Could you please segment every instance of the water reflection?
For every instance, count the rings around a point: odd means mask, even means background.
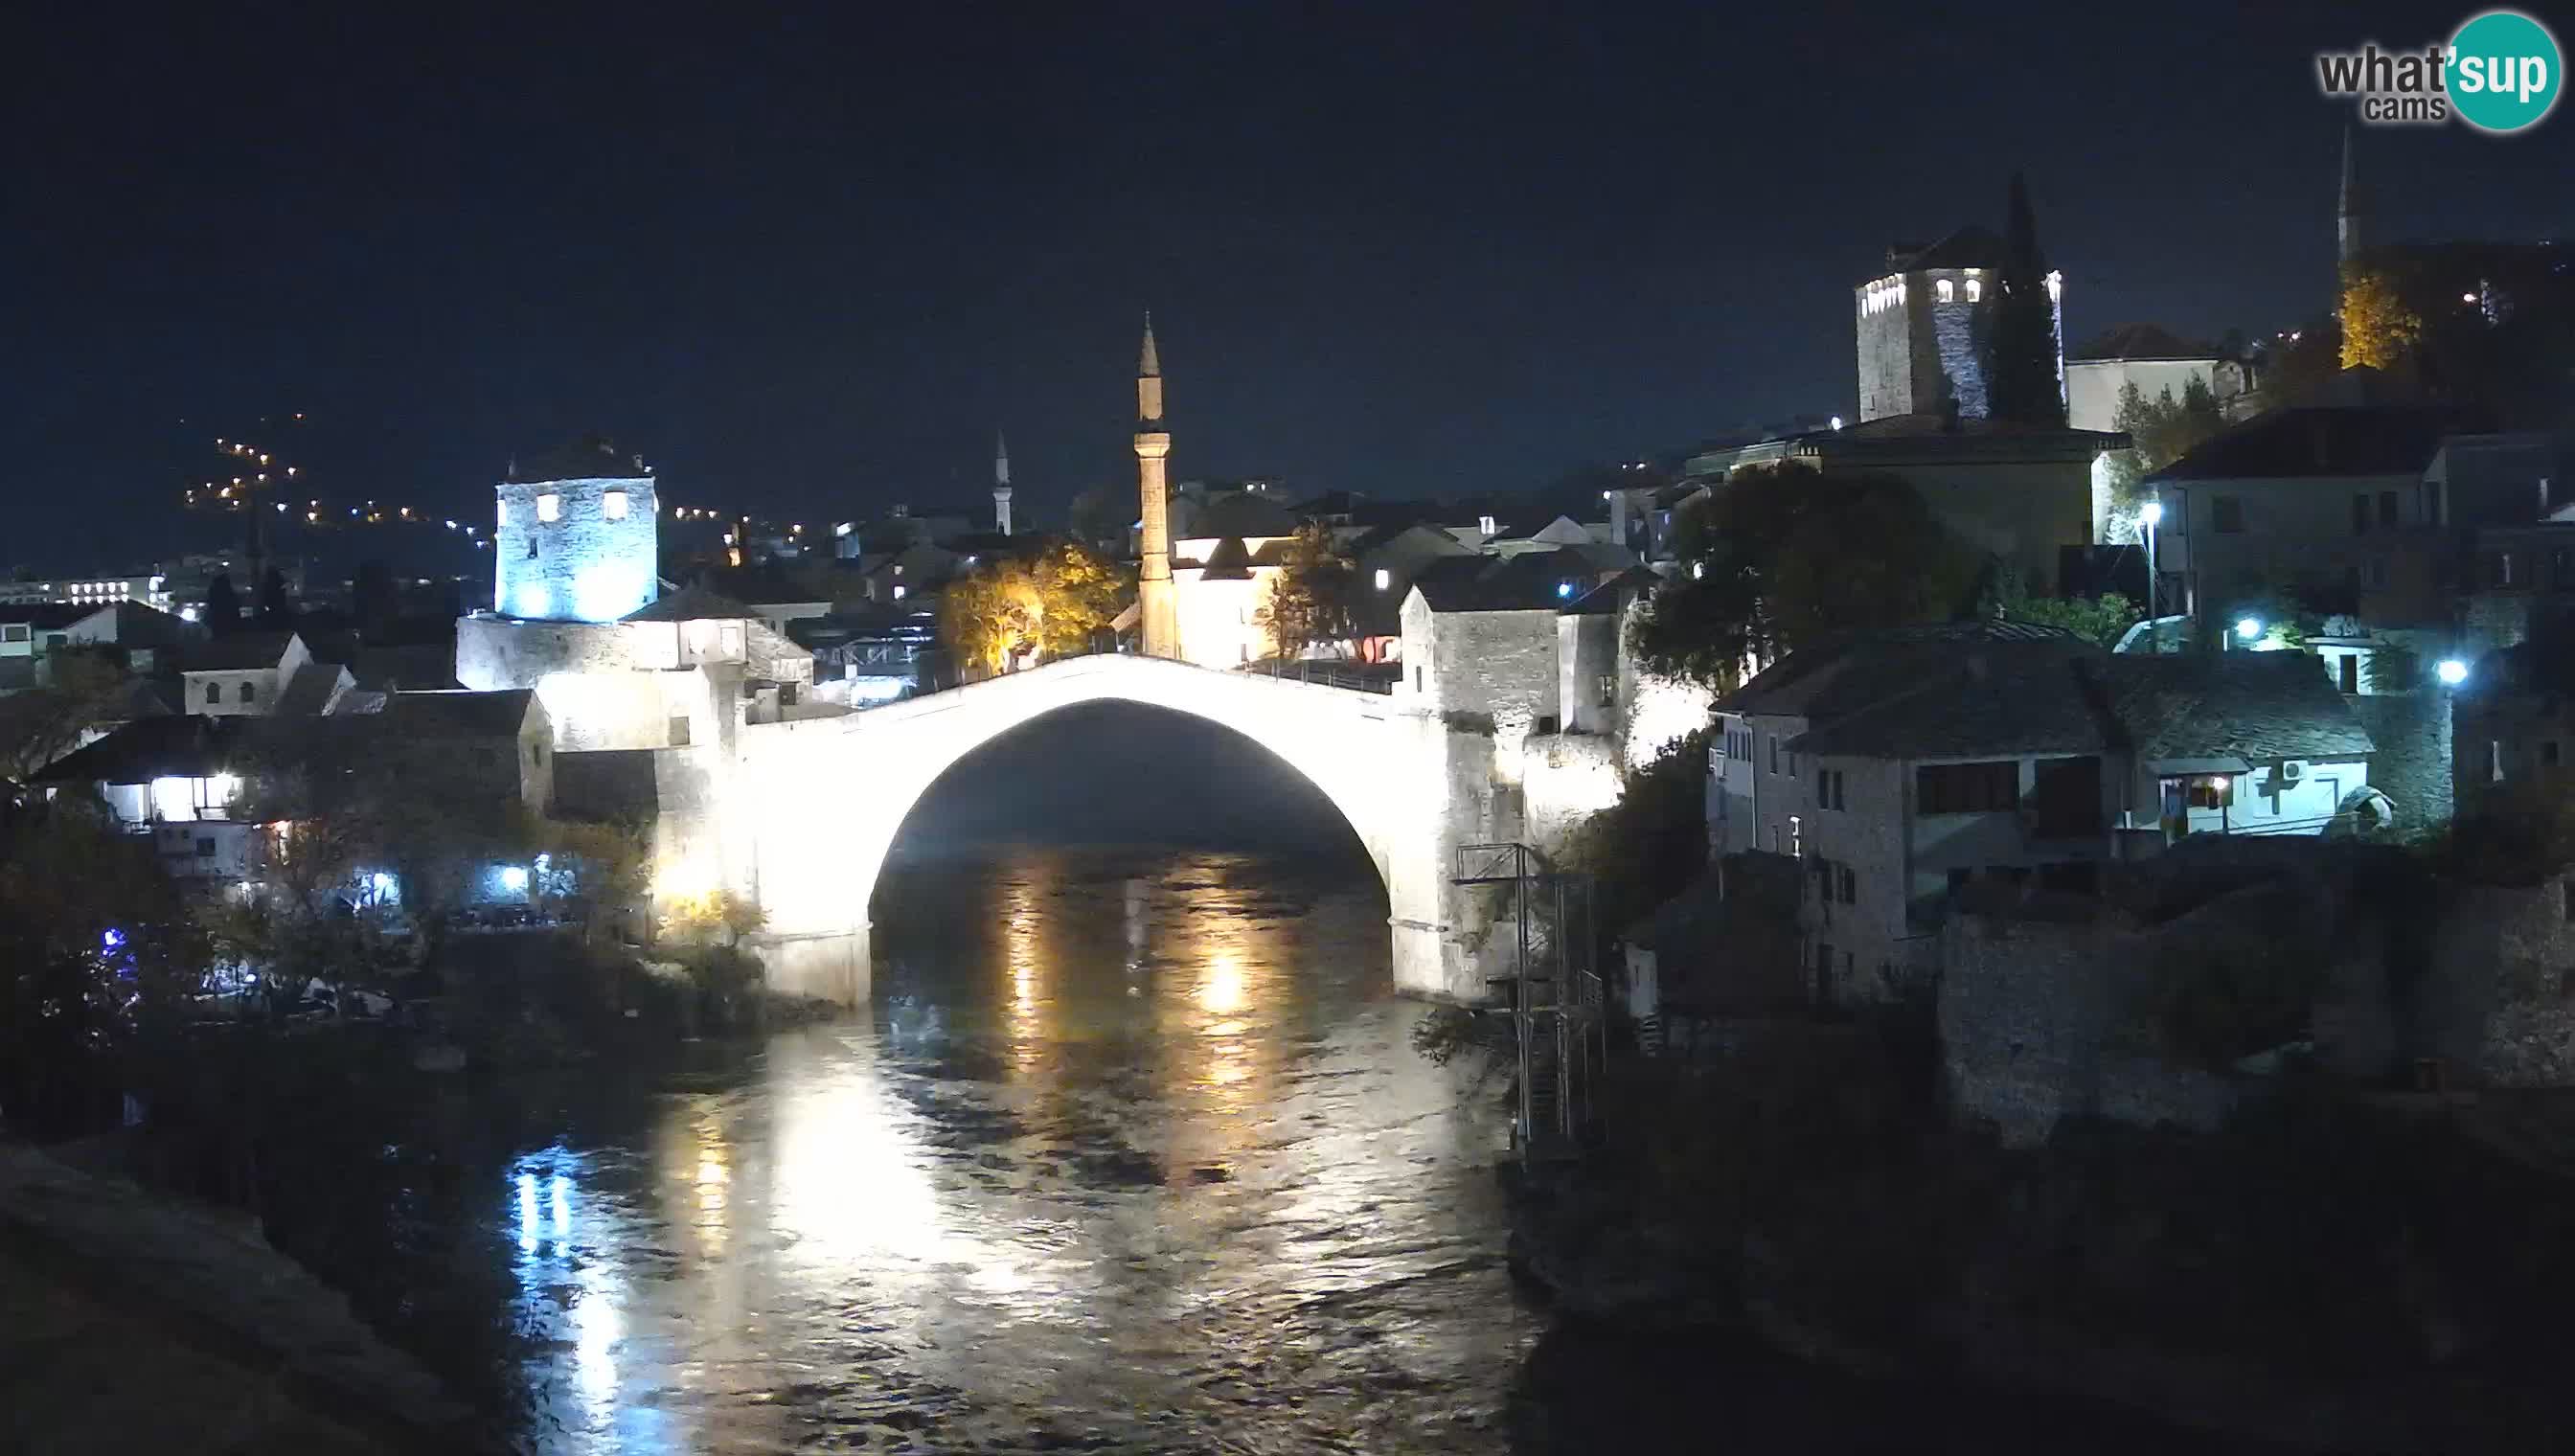
[[[736,1085],[667,1094],[648,1134],[605,1146],[548,1146],[510,1166],[499,1205],[516,1228],[517,1321],[540,1414],[528,1441],[555,1451],[780,1450],[816,1446],[1013,1450],[1065,1442],[1135,1450],[1485,1449],[1516,1352],[1535,1332],[1499,1271],[1493,1194],[1480,1164],[1500,1133],[1492,1113],[1404,1045],[1413,1010],[1387,994],[1382,900],[1372,884],[1240,859],[1031,854],[971,875],[940,866],[900,871],[881,912],[877,1019],[778,1037]]]

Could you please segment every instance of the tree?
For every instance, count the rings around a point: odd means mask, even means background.
[[[378,558],[369,558],[358,565],[352,583],[352,602],[359,630],[370,639],[382,639],[388,634],[399,614],[399,599],[394,580],[385,562]]]
[[[126,683],[126,676],[110,655],[98,649],[58,649],[45,660],[49,679],[41,686],[0,698],[0,783],[17,793],[45,765],[80,745],[83,734],[98,724]]]
[[[1111,629],[1134,590],[1123,569],[1076,541],[1059,539],[1050,541],[1037,557],[1031,572],[1039,602],[1038,644],[1049,660],[1092,652],[1097,635]]]
[[[2395,279],[2386,272],[2353,263],[2344,267],[2339,314],[2341,336],[2339,358],[2341,367],[2386,370],[2394,367],[2423,336],[2423,320],[2403,299]]]
[[[1128,549],[1131,530],[1139,512],[1136,489],[1131,485],[1094,487],[1079,494],[1072,503],[1070,525],[1072,536],[1084,545],[1122,556]]]
[[[982,677],[1002,673],[1011,659],[1033,645],[1038,630],[1037,591],[1024,562],[1007,558],[994,560],[954,577],[942,591],[939,609],[940,634],[964,668]]]
[[[266,630],[274,630],[286,626],[289,620],[289,598],[285,579],[281,568],[270,567],[262,583],[258,617],[261,627]]]
[[[1356,573],[1353,565],[1336,550],[1327,529],[1319,523],[1305,523],[1289,541],[1281,569],[1272,581],[1270,594],[1256,612],[1255,622],[1271,639],[1275,659],[1282,662],[1298,657],[1312,644],[1345,641],[1354,635],[1354,617],[1350,603]]]
[[[2130,436],[2131,447],[2108,456],[2112,540],[2141,538],[2136,524],[2143,501],[2142,481],[2167,467],[2226,428],[2212,390],[2196,376],[2186,383],[2182,400],[2176,401],[2167,387],[2151,402],[2146,400],[2133,380],[2122,387],[2112,428]]]
[[[238,596],[228,573],[218,573],[208,583],[204,612],[208,632],[216,637],[226,636],[238,630],[241,616]]]
[[[1996,293],[1987,306],[1982,352],[1989,419],[2061,428],[2065,422],[2055,310],[2043,255],[2039,248],[2024,179],[2016,172],[2010,181],[2005,256]]]
[[[1738,684],[1746,669],[1838,632],[1949,620],[1971,604],[1980,562],[1934,517],[1913,487],[1893,476],[1820,472],[1783,464],[1740,469],[1706,501],[1687,508],[1674,534],[1677,573],[1657,591],[1631,628],[1630,646],[1645,669],[1725,692]]]
[[[1013,659],[1031,652],[1050,659],[1081,655],[1091,650],[1095,636],[1112,625],[1131,595],[1126,573],[1077,542],[1059,539],[1044,544],[1032,558],[998,558],[954,578],[943,592],[939,617],[942,636],[962,662],[988,675],[1003,671]]]
[[[97,803],[67,797],[0,808],[0,1120],[21,1132],[56,1136],[116,1125],[120,1090],[140,1075],[144,1042],[172,1023],[186,996],[202,988],[206,944],[176,887],[159,867],[150,839],[121,832]]]
[[[2140,608],[2119,593],[2108,593],[2092,598],[2055,599],[2029,596],[2016,574],[2005,574],[1990,602],[1991,613],[2000,620],[2065,629],[2103,648],[2112,648],[2142,616]]]

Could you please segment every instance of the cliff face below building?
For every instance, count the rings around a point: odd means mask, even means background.
[[[2090,1118],[2066,1123],[2037,1149],[1924,1126],[1886,1099],[1902,1079],[1872,1080],[1847,1065],[1797,1073],[1775,1058],[1765,1066],[1658,1079],[1633,1105],[1660,1107],[1659,1122],[1642,1137],[1620,1136],[1575,1172],[1518,1180],[1513,1265],[1571,1315],[1614,1324],[1742,1331],[1788,1353],[1867,1374],[1934,1378],[2098,1402],[2191,1429],[2303,1450],[2566,1450],[2575,1428],[2559,1376],[2575,1347],[2562,1316],[2575,1287],[2575,1197],[2558,1159],[2560,1108],[2435,1097],[2358,1102],[2289,1094],[2243,1112],[2218,1133],[2137,1130]]]

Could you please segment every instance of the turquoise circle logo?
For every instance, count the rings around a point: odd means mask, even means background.
[[[2451,104],[2461,119],[2482,130],[2495,133],[2519,132],[2547,116],[2562,89],[2562,53],[2553,34],[2535,19],[2516,11],[2498,10],[2479,14],[2462,25],[2452,39],[2445,80]]]

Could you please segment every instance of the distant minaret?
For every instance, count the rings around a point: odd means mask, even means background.
[[[1007,537],[1013,534],[1011,501],[1013,496],[1010,462],[1005,437],[997,431],[997,439],[993,493],[997,533]]]
[[[2347,124],[2344,132],[2342,162],[2337,217],[2338,262],[2346,268],[2355,262],[2363,246],[2363,207],[2357,171],[2352,128]]]
[[[1163,382],[1155,336],[1147,313],[1139,365],[1138,410],[1135,445],[1140,467],[1140,633],[1142,654],[1151,657],[1177,659],[1183,656],[1171,570],[1167,496],[1167,460],[1172,440],[1164,425]]]

